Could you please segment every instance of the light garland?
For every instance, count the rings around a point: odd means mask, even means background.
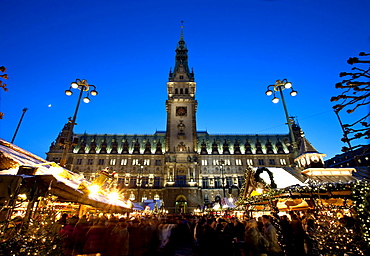
[[[245,207],[268,201],[273,210],[276,210],[272,201],[286,198],[308,198],[314,201],[316,205],[314,208],[318,217],[327,219],[331,218],[330,222],[331,228],[326,228],[324,232],[321,227],[318,232],[326,233],[326,235],[319,236],[318,240],[321,250],[335,251],[340,252],[350,252],[359,255],[367,255],[370,251],[370,183],[364,180],[362,181],[351,182],[345,183],[341,182],[333,183],[320,183],[313,181],[307,186],[293,186],[282,189],[271,189],[263,194],[245,198],[243,198],[246,182],[244,182],[240,195],[236,203],[237,207]],[[356,218],[361,228],[360,233],[360,237],[355,237],[354,231],[350,229],[342,229],[338,223],[338,219],[337,215],[329,216],[341,209],[348,209],[356,213]],[[335,197],[344,197],[353,201],[353,205],[345,200],[343,205],[323,204],[322,198],[332,198]],[[324,247],[325,244],[330,244],[329,241],[332,241],[332,245],[328,248]],[[347,194],[343,195],[339,192],[347,191]],[[323,212],[327,214],[323,216],[320,216]],[[320,219],[315,221],[318,225]],[[352,241],[352,247],[348,241]],[[328,240],[329,237],[335,240]]]

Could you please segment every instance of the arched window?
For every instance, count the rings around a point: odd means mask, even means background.
[[[175,94],[178,94],[178,89],[176,87],[175,92]]]
[[[185,94],[188,94],[188,88],[185,89]]]
[[[183,94],[183,89],[181,87],[180,92],[180,94]]]

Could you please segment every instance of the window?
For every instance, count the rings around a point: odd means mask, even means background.
[[[161,166],[162,164],[161,165],[161,160],[155,160],[155,165],[157,166]]]
[[[158,187],[156,188],[160,187],[160,177],[154,177],[154,187]]]
[[[127,159],[121,159],[121,163],[119,164],[123,165],[127,165]]]
[[[87,165],[93,165],[93,159],[87,159]]]
[[[258,159],[258,164],[260,165],[264,165],[264,159]]]
[[[104,165],[104,159],[98,159],[98,165]]]
[[[236,159],[236,165],[240,165],[238,166],[242,165],[242,160],[240,159]]]
[[[82,159],[76,159],[76,165],[81,165],[82,163]]]
[[[150,165],[150,160],[148,159],[144,159],[144,163],[142,164],[146,165]]]
[[[176,178],[176,186],[182,186],[180,187],[186,186],[186,176],[184,175],[177,175]]]
[[[224,165],[231,165],[230,159],[227,159],[223,160],[224,162],[223,166]],[[220,161],[215,159],[213,161],[213,165],[215,165],[219,166],[220,165]]]
[[[286,165],[286,160],[284,159],[280,159],[280,164],[282,165]]]
[[[238,187],[241,188],[244,182],[244,177],[240,176],[238,178]]]
[[[231,187],[229,186],[233,185],[233,181],[232,177],[226,177],[226,186]]]
[[[252,166],[253,166],[253,160],[251,159],[247,159],[247,165]]]
[[[269,159],[269,164],[271,165],[275,165],[275,159]]]
[[[125,180],[125,178],[123,177],[119,177],[117,181],[118,187],[120,188],[124,188]]]
[[[233,178],[233,184],[238,185],[238,178],[239,177],[235,176]]]
[[[203,189],[204,188],[208,188],[209,184],[209,182],[208,177],[203,177],[202,182]]]
[[[214,184],[215,188],[219,188],[222,187],[221,180],[221,178],[219,177],[215,177],[214,182]]]
[[[209,198],[207,194],[205,194],[204,197],[204,202],[207,203],[209,202]]]
[[[182,75],[179,76],[180,79],[184,79],[184,76]]]
[[[149,174],[148,184],[151,188],[153,186],[154,180],[154,174]]]
[[[142,177],[141,181],[141,185],[142,187],[146,187],[150,184],[148,184],[149,182],[149,178],[147,177]]]
[[[110,159],[110,165],[116,165],[116,159]]]
[[[206,159],[203,159],[202,161],[202,165],[208,165],[208,163]]]

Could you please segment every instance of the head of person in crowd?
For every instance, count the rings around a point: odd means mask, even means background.
[[[79,217],[78,216],[74,216],[68,219],[67,220],[67,224],[74,225],[72,226],[76,225],[79,220]]]
[[[120,227],[123,228],[127,228],[128,226],[128,225],[125,218],[120,218],[118,222]]]
[[[246,229],[247,231],[253,228],[257,228],[258,224],[257,224],[256,220],[252,219],[246,222]]]
[[[262,222],[264,225],[270,222],[270,216],[266,215],[262,215]]]

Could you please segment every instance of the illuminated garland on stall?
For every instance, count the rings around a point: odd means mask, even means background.
[[[263,168],[258,168],[255,174],[254,173],[254,178],[256,182],[260,182],[264,181],[260,178],[260,174],[263,172],[267,172],[269,176],[271,184],[270,183],[270,187],[273,189],[276,189],[277,187],[277,186],[274,180],[273,173],[265,167],[261,167]]]
[[[318,228],[314,235],[318,243],[318,250],[326,255],[335,255],[346,252],[354,253],[357,255],[369,255],[370,249],[370,183],[367,181],[360,181],[345,183],[341,182],[333,183],[316,183],[312,181],[308,186],[293,186],[277,190],[272,188],[263,194],[245,198],[238,198],[238,206],[244,205],[245,206],[267,201],[273,206],[272,201],[285,198],[298,198],[303,197],[313,199],[319,199],[323,197],[332,197],[332,193],[343,191],[351,191],[347,198],[353,200],[353,206],[340,206],[316,204],[314,212],[315,214],[315,224]],[[346,227],[338,221],[336,214],[339,210],[344,208],[356,210],[356,218],[360,226],[360,231],[356,232],[354,229]],[[353,241],[351,246],[346,242]],[[315,200],[318,202],[321,200]]]

